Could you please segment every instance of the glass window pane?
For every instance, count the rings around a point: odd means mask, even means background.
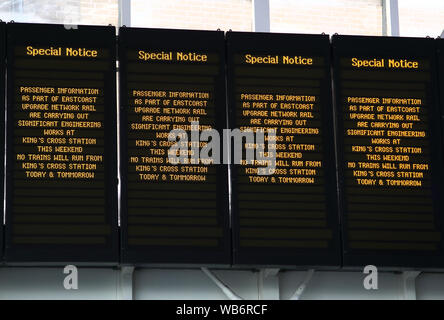
[[[337,33],[341,34],[362,35],[382,35],[382,0],[270,0],[270,28],[272,32],[307,33],[313,33],[318,34],[324,32],[328,34],[332,34]]]
[[[138,27],[172,28],[183,29],[191,29],[214,30],[220,29],[227,31],[231,29],[234,31],[252,31],[252,0],[149,0],[131,0],[131,26]]]
[[[1,0],[0,5],[0,18],[5,21],[13,20],[17,22],[51,23],[68,24],[99,25],[106,25],[111,24],[116,26],[118,22],[118,0]]]
[[[422,37],[429,36],[434,38],[440,35],[444,28],[444,0],[429,0],[425,1],[413,0],[399,0],[399,12],[400,34],[402,36],[415,36]]]

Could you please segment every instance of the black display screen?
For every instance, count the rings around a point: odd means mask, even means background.
[[[118,263],[117,203],[116,96],[116,44],[114,27],[102,27],[82,26],[68,29],[61,25],[27,24],[12,23],[7,25],[8,92],[6,236],[6,262],[30,262],[53,263],[65,262],[106,263]]]
[[[338,126],[337,137],[339,165],[339,176],[342,210],[343,252],[344,267],[353,267],[371,264],[383,267],[440,267],[444,265],[442,210],[442,152],[440,114],[438,102],[435,43],[433,39],[333,36],[333,45],[336,103]]]
[[[274,150],[267,149],[269,157],[275,152],[276,165],[273,174],[259,175],[262,165],[258,162],[247,160],[233,166],[232,175],[232,188],[234,255],[234,265],[317,266],[339,267],[340,263],[340,250],[336,188],[330,65],[330,45],[328,35],[304,35],[245,33],[227,32],[228,89],[230,120],[230,127],[242,130],[276,130]],[[242,147],[246,154],[248,149],[256,149],[260,144],[243,142]]]
[[[437,40],[436,40],[438,64],[438,77],[439,83],[440,99],[440,103],[441,123],[442,136],[444,139],[444,39],[439,39]]]
[[[5,95],[6,91],[5,86],[5,68],[6,62],[5,58],[6,52],[6,37],[5,39],[6,24],[0,21],[0,142],[1,140],[0,155],[1,159],[4,159],[4,151],[5,147],[4,142],[4,129],[5,117],[4,119],[5,111]],[[4,242],[3,233],[3,208],[0,212],[0,261],[4,260],[3,259],[3,240]],[[4,196],[4,183],[1,183],[0,189],[0,193],[2,200]],[[4,178],[4,162],[0,166],[0,176]]]
[[[228,188],[227,167],[202,161],[178,164],[170,161],[170,149],[176,140],[168,142],[168,134],[172,129],[181,129],[188,142],[181,141],[186,157],[191,159],[191,152],[200,152],[193,147],[202,148],[206,143],[192,143],[190,135],[193,121],[199,122],[199,126],[194,125],[194,131],[199,133],[207,129],[215,129],[221,132],[226,122],[225,77],[225,49],[223,32],[121,28],[119,38],[120,82],[121,115],[120,120],[120,132],[122,191],[121,225],[122,229],[122,259],[124,263],[157,264],[164,263],[187,264],[230,264],[230,247],[228,223]]]

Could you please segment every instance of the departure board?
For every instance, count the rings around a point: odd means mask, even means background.
[[[436,41],[438,57],[438,78],[439,82],[440,98],[440,103],[441,121],[442,137],[444,137],[444,39],[437,39]],[[444,140],[443,142],[443,147],[444,145]]]
[[[124,263],[160,264],[230,264],[230,248],[228,222],[228,188],[227,167],[202,155],[201,151],[207,144],[208,139],[194,139],[193,134],[201,135],[206,130],[216,129],[220,132],[225,127],[226,119],[225,80],[225,49],[223,32],[149,29],[121,28],[119,37],[120,88],[121,110],[120,132],[122,189],[121,203],[122,259]],[[180,154],[189,160],[182,162],[170,161],[172,148],[176,144],[176,139],[169,141],[168,136],[171,130],[183,130],[177,143],[181,145]]]
[[[67,29],[62,25],[25,24],[11,23],[7,28],[8,89],[6,239],[6,262],[29,263],[118,263],[117,211],[116,88],[116,44],[114,27],[80,26]]]
[[[4,159],[4,151],[5,147],[4,142],[5,141],[4,136],[5,95],[5,68],[6,62],[5,58],[6,52],[6,40],[5,38],[6,24],[0,21],[0,136],[1,146],[0,153],[1,159]],[[3,210],[0,210],[0,249],[0,261],[4,260],[3,259]],[[0,188],[0,194],[3,200],[4,196],[4,183],[1,183]],[[4,162],[0,166],[0,176],[4,178]]]
[[[247,151],[260,147],[259,139],[254,143],[241,141],[244,157],[232,170],[232,190],[234,253],[234,265],[325,266],[336,267],[340,265],[340,251],[336,188],[330,65],[330,48],[329,37],[325,35],[301,35],[227,32],[228,86],[230,128],[238,128],[242,133],[247,130],[268,132],[275,129],[276,137],[263,140],[264,148],[270,158],[276,157],[274,172],[267,170],[264,162],[246,158]]]
[[[438,104],[435,43],[432,39],[333,36],[334,69],[338,126],[337,136],[342,215],[344,267],[355,267],[371,264],[382,267],[393,268],[414,267],[431,268],[444,266],[442,210],[442,153],[440,115]]]

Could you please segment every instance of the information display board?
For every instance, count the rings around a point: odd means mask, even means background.
[[[6,37],[5,39],[6,24],[0,21],[0,143],[1,147],[0,154],[1,159],[4,159],[4,143],[5,139],[4,134],[4,125],[5,121],[4,116],[5,112],[5,71],[6,61],[5,57],[6,53]],[[3,259],[3,227],[3,208],[0,212],[0,261],[4,260]],[[0,166],[0,176],[4,178],[4,165],[3,162]],[[1,183],[0,188],[0,194],[3,199],[4,196],[4,183]]]
[[[441,120],[442,138],[444,139],[444,39],[441,39],[443,38],[435,40],[435,42],[437,47],[438,69],[438,74],[440,97],[440,104]],[[443,148],[444,146],[444,141],[443,142]]]
[[[274,151],[268,150],[268,157],[275,153],[275,173],[258,175],[259,170],[263,170],[261,163],[245,159],[239,164],[232,166],[232,190],[234,253],[234,265],[330,266],[335,267],[340,265],[340,248],[336,188],[331,86],[329,37],[325,35],[300,35],[228,32],[227,36],[228,84],[230,127],[244,130],[276,130]],[[256,149],[259,143],[242,143],[243,150]]]
[[[79,26],[70,29],[62,25],[28,24],[11,23],[7,25],[8,92],[6,235],[6,262],[57,263],[67,262],[92,263],[118,263],[117,203],[116,96],[116,44],[114,27]]]
[[[435,43],[433,39],[333,36],[334,84],[336,92],[336,108],[338,124],[337,139],[339,159],[339,181],[341,190],[344,266],[356,267],[370,264],[390,268],[414,267],[431,268],[444,266],[442,206],[442,153],[440,115],[438,104]]]
[[[203,130],[212,129],[222,130],[226,123],[225,77],[225,49],[223,32],[124,28],[120,28],[119,40],[120,82],[121,115],[120,132],[122,189],[121,202],[122,256],[123,263],[158,264],[230,264],[230,247],[228,221],[228,188],[227,167],[209,162],[199,153],[207,143],[194,141],[191,130],[199,135]],[[184,130],[179,143],[189,163],[170,162],[171,149],[177,140],[168,141],[168,135],[172,129]]]

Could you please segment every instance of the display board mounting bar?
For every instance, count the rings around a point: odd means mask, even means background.
[[[303,281],[289,300],[299,300],[301,296],[305,290],[312,277],[314,273],[314,269],[309,269],[307,272],[305,277]]]
[[[118,292],[117,292],[119,301],[120,300],[133,300],[133,284],[134,266],[124,266],[119,270],[118,277]]]
[[[416,300],[416,279],[419,275],[422,272],[418,271],[406,271],[402,273],[403,291],[405,300]]]
[[[209,269],[203,267],[203,268],[200,269],[215,283],[230,300],[243,300],[243,299],[233,292],[231,288],[230,288],[213,274]]]

